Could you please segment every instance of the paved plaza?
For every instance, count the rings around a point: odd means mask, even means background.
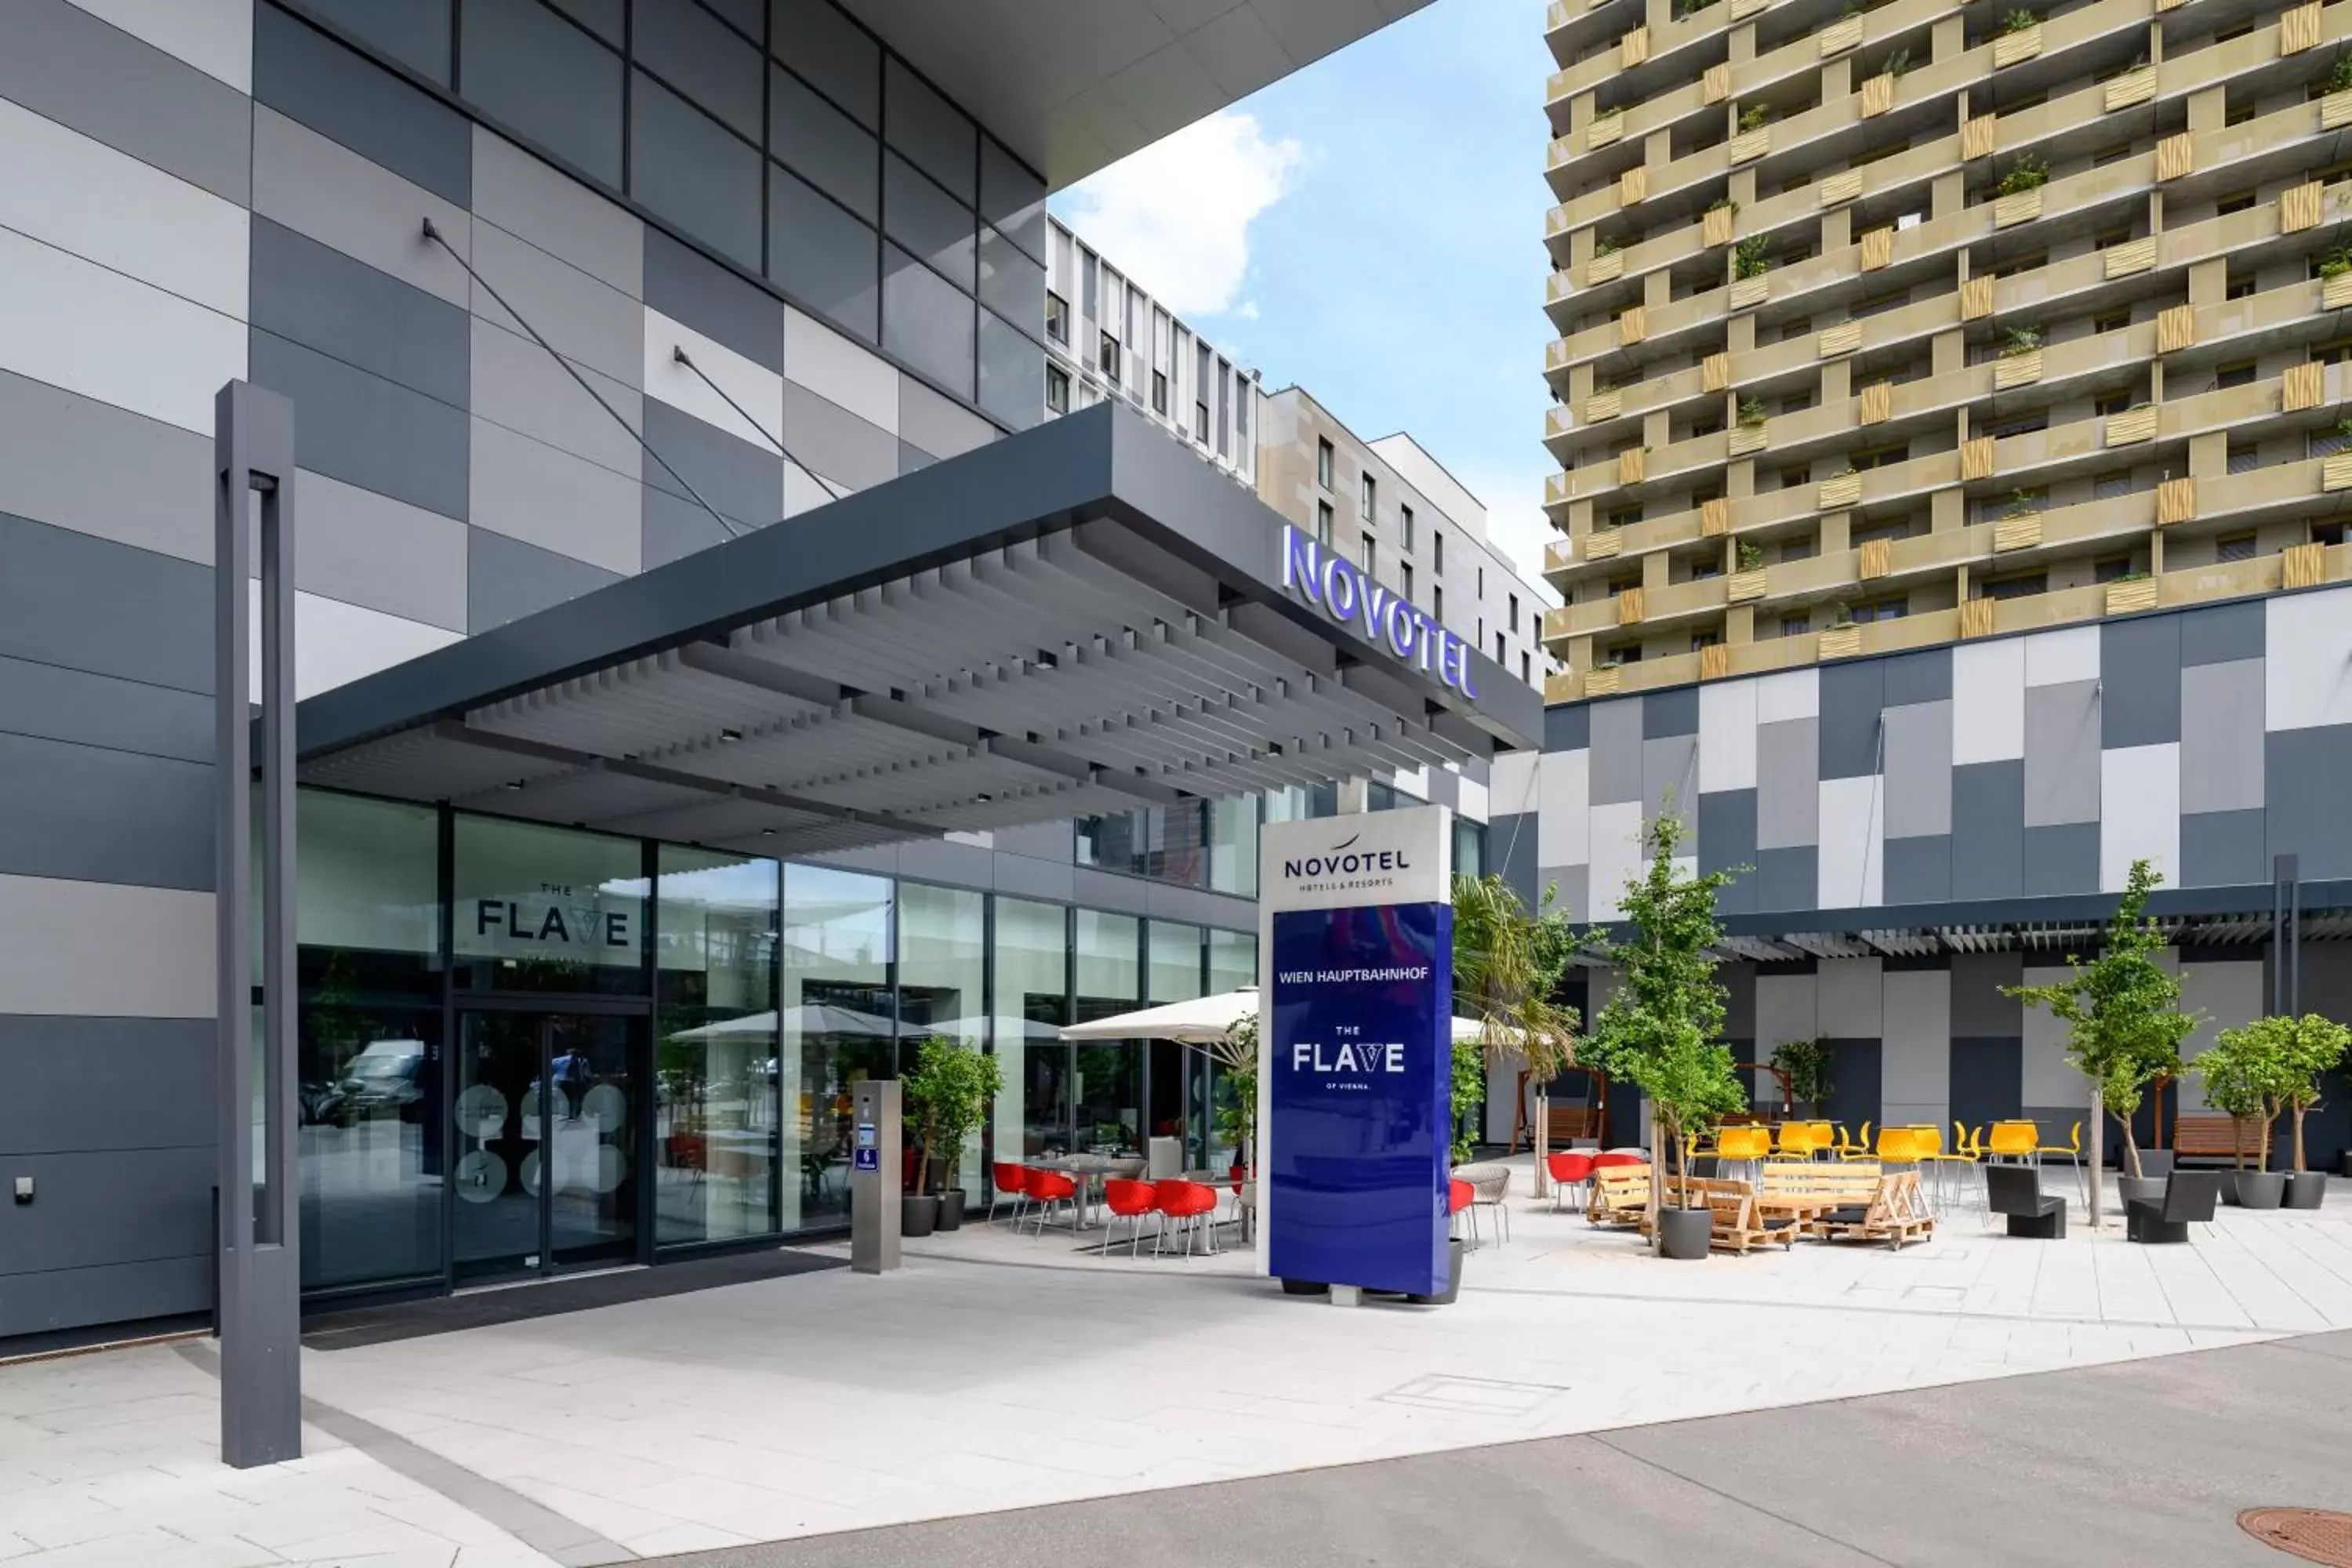
[[[448,1333],[307,1352],[308,1457],[291,1467],[239,1473],[219,1468],[208,1346],[153,1346],[0,1368],[0,1560],[40,1567],[366,1563],[390,1568],[605,1562],[1160,1492],[1423,1456],[1968,1384],[2352,1328],[2352,1198],[2315,1213],[2225,1211],[2188,1247],[2142,1247],[2079,1225],[2063,1244],[2007,1239],[1978,1207],[1948,1211],[1934,1240],[1901,1250],[1801,1244],[1792,1251],[1673,1265],[1523,1195],[1513,1198],[1512,1238],[1473,1254],[1457,1306],[1343,1310],[1249,1277],[1247,1255],[1136,1260],[1083,1251],[1067,1233],[1012,1237],[1003,1225],[908,1244],[906,1269],[882,1280],[835,1269]],[[1906,1439],[1848,1462],[1858,1487],[1915,1489],[1970,1462],[1969,1447]],[[2064,1428],[2032,1438],[2060,1449],[2116,1436]],[[2216,1429],[2192,1407],[2180,1428],[2207,1440]]]

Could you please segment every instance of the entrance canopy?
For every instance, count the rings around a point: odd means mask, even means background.
[[[310,699],[298,710],[298,769],[302,783],[770,855],[807,853],[1456,763],[1536,743],[1541,700],[1474,648],[1402,616],[1334,613],[1342,597],[1304,568],[1320,558],[1268,509],[1138,416],[1107,404],[908,475]],[[1352,571],[1339,574],[1351,612],[1374,595]]]

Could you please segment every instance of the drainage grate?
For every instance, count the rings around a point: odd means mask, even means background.
[[[2352,1568],[2352,1514],[2298,1508],[2260,1508],[2242,1510],[2236,1518],[2241,1528],[2260,1542],[2305,1560],[2336,1568]]]

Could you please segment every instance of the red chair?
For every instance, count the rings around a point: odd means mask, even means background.
[[[1158,1212],[1157,1185],[1151,1181],[1120,1178],[1106,1179],[1104,1190],[1105,1203],[1112,1217],[1106,1232],[1114,1231],[1117,1217],[1129,1217],[1131,1223],[1130,1257],[1138,1254],[1141,1216]],[[1114,1244],[1115,1237],[1107,1234],[1103,1250]]]
[[[1475,1249],[1477,1244],[1475,1208],[1476,1190],[1468,1181],[1458,1178],[1449,1178],[1448,1192],[1448,1217],[1468,1211],[1471,1234],[1468,1245]]]
[[[1567,1188],[1581,1184],[1589,1181],[1596,1165],[1596,1156],[1586,1152],[1564,1152],[1549,1154],[1547,1162],[1548,1173],[1555,1184],[1555,1212],[1561,1212],[1561,1195]]]
[[[1176,1220],[1185,1234],[1185,1255],[1190,1257],[1193,1236],[1202,1216],[1213,1215],[1219,1201],[1214,1188],[1203,1184],[1178,1179],[1164,1179],[1152,1184],[1155,1190],[1155,1206],[1163,1218]],[[1213,1221],[1208,1228],[1206,1250],[1213,1254],[1216,1249]]]
[[[1592,1164],[1594,1170],[1644,1164],[1648,1163],[1647,1157],[1642,1153],[1618,1152],[1601,1153],[1592,1156]]]
[[[1075,1228],[1076,1185],[1072,1176],[1063,1173],[1026,1168],[1024,1172],[1028,1199],[1036,1205],[1037,1234],[1041,1235],[1054,1205],[1069,1203],[1073,1228]]]
[[[1013,1205],[1013,1224],[1017,1228],[1029,1192],[1027,1169],[1014,1163],[998,1162],[992,1166],[992,1188],[987,1220],[992,1222],[998,1204],[1010,1196]]]

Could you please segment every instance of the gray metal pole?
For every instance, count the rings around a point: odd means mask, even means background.
[[[223,1461],[238,1468],[278,1462],[300,1456],[299,1182],[295,1049],[294,862],[294,458],[292,406],[283,395],[237,381],[223,386],[215,401],[215,599],[217,1023],[220,1045],[218,1302]],[[257,557],[261,586],[261,771],[259,811],[256,812],[252,736],[249,581]],[[257,1052],[253,1029],[253,828],[257,815],[261,828],[261,962],[264,1005]]]

